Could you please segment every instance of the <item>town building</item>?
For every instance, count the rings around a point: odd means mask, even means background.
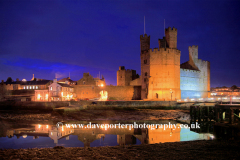
[[[240,97],[240,88],[234,85],[231,87],[227,87],[225,86],[221,87],[211,88],[211,94],[210,92],[211,97],[219,97],[217,98],[226,97]]]
[[[74,98],[75,96],[74,92],[74,88],[72,86],[68,85],[68,82],[65,83],[67,84],[62,83],[58,83],[56,78],[55,80],[54,78],[52,85],[51,83],[48,87],[48,89],[39,90],[35,90],[35,101],[68,101]]]
[[[1,85],[0,86],[0,92],[4,90],[5,93],[4,94],[3,99],[9,99],[19,101],[34,101],[35,97],[35,90],[44,90],[48,89],[48,86],[53,82],[50,80],[46,80],[42,79],[32,78],[31,81],[26,81],[26,79],[24,79],[21,81],[18,79],[15,80],[17,81],[8,80],[5,82],[2,81]]]
[[[57,82],[60,83],[62,83],[67,84],[73,86],[71,85],[76,85],[77,83],[77,81],[73,81],[73,80],[69,78],[71,77],[68,77],[66,78],[61,79]]]

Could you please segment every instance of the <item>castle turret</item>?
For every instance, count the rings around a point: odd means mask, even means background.
[[[189,53],[189,64],[194,68],[197,70],[199,70],[198,63],[198,46],[192,45],[194,46],[190,46],[188,47]]]
[[[117,72],[117,86],[129,86],[131,81],[137,78],[136,70],[131,70],[127,69],[127,71],[124,66],[120,66],[118,71]]]
[[[141,80],[142,84],[141,97],[142,99],[146,99],[148,94],[148,80],[150,73],[150,66],[149,68],[150,60],[150,56],[149,52],[150,46],[150,36],[147,36],[147,34],[144,34],[144,36],[142,35],[140,35],[140,40],[141,56],[140,54],[141,60]]]
[[[143,34],[145,35],[140,35],[140,44],[141,54],[148,52],[148,51],[150,48],[150,36],[147,36],[147,34]]]
[[[189,52],[189,58],[193,60],[193,61],[197,59],[198,59],[198,46],[197,45],[195,46],[194,44],[193,46],[189,46],[188,48]]]
[[[168,27],[169,28],[165,29],[165,33],[167,44],[167,48],[170,48],[177,49],[177,29],[173,27],[174,28]]]

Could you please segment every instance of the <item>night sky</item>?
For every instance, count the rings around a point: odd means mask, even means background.
[[[188,61],[188,46],[193,45],[198,45],[199,49],[199,58],[205,60],[210,61],[211,71],[211,87],[224,86],[240,85],[240,2],[228,0],[203,0],[197,1],[193,0],[187,1],[182,0],[162,1],[157,1],[129,0],[123,1],[109,0],[105,1],[99,0],[92,1],[88,0],[64,1],[58,0],[54,1],[50,0],[29,1],[23,0],[0,0],[0,79],[5,81],[8,77],[31,80],[33,74],[38,78],[48,79],[52,80],[56,74],[58,79],[64,78],[71,74],[71,79],[78,80],[82,77],[84,72],[88,72],[96,78],[99,72],[106,78],[106,83],[116,85],[116,72],[119,66],[124,66],[128,69],[134,69],[140,75],[140,36],[144,31],[144,15],[146,18],[146,33],[151,36],[151,48],[158,48],[158,39],[163,37],[164,33],[164,18],[166,23],[166,27],[174,27],[178,29],[178,40],[177,47],[181,52],[181,63]]]

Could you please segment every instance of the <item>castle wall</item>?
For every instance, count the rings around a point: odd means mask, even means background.
[[[139,87],[129,86],[107,86],[103,87],[93,86],[75,85],[74,88],[76,95],[78,99],[82,99],[89,98],[87,99],[99,98],[100,96],[99,92],[100,93],[102,90],[108,92],[108,99],[111,100],[133,100],[140,99],[140,91],[141,91]]]
[[[133,86],[141,86],[141,77],[138,78],[130,82],[130,85]]]
[[[158,48],[151,50],[150,51],[150,63],[151,61],[150,69],[149,88],[148,99],[173,100],[179,99],[181,98],[180,83],[180,51],[176,49],[163,48],[157,49]]]
[[[181,81],[181,97],[182,99],[189,98],[204,98],[208,97],[208,93],[210,90],[210,64],[208,61],[204,61],[200,59],[198,59],[198,46],[189,46],[189,59],[188,63],[192,66],[198,70],[183,69],[183,68],[180,69]]]
[[[180,83],[182,84],[180,85],[181,91],[181,97],[182,99],[189,98],[198,98],[203,97],[203,98],[207,97],[207,93],[204,89],[204,84],[202,80],[200,79],[201,75],[201,72],[199,71],[184,69],[181,68],[180,70],[181,78]]]

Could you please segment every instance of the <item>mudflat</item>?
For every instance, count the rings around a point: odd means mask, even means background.
[[[53,148],[33,149],[14,149],[0,150],[0,159],[8,160],[11,159],[239,159],[240,155],[239,149],[240,141],[232,141],[234,140],[226,141],[224,140],[220,141],[212,140],[207,141],[200,141],[178,142],[174,142],[155,144],[133,145],[125,146],[103,147],[86,147],[82,148],[78,147],[72,147],[66,148],[59,146]]]

